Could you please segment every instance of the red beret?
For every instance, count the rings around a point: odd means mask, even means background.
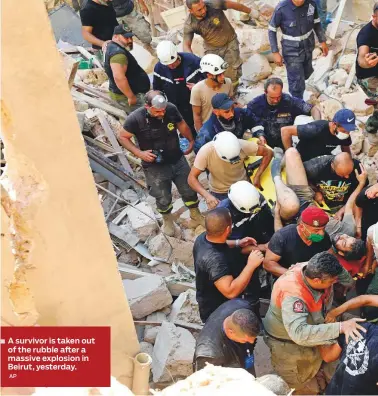
[[[329,218],[325,211],[315,206],[310,206],[303,211],[301,215],[301,219],[305,224],[316,227],[321,227],[325,226],[328,222]]]

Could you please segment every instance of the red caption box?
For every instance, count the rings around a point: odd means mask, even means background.
[[[1,377],[0,381],[2,387],[109,387],[111,375],[110,368],[111,355],[110,348],[110,327],[1,327]]]

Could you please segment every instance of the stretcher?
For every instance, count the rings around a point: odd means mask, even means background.
[[[262,190],[259,189],[260,193],[264,196],[270,208],[273,208],[276,202],[276,191],[274,183],[271,174],[271,167],[273,159],[263,173],[260,180],[261,182]],[[249,156],[244,162],[247,174],[251,182],[253,182],[253,177],[255,176],[256,172],[262,161],[262,156]],[[326,203],[319,204],[314,200],[314,204],[330,214],[331,210]],[[281,173],[281,177],[284,183],[286,183],[286,169],[283,169]],[[255,138],[251,138],[250,141],[257,143],[259,139]]]

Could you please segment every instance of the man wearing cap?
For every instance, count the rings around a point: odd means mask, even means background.
[[[196,226],[200,224],[204,225],[204,220],[198,209],[199,200],[196,193],[189,186],[187,181],[190,169],[184,155],[188,154],[193,150],[194,140],[190,129],[175,106],[168,102],[160,91],[151,91],[146,94],[146,101],[145,106],[134,111],[127,117],[119,137],[122,146],[142,160],[142,165],[150,195],[156,199],[157,210],[163,215],[163,231],[170,236],[174,236],[175,228],[172,215],[172,182],[175,184],[185,204],[190,210],[190,216]],[[189,148],[183,153],[180,148],[177,130],[189,141]],[[134,135],[138,141],[139,147],[134,144],[131,139]]]
[[[244,132],[250,129],[254,132],[255,121],[253,116],[251,116],[246,108],[235,107],[235,102],[225,93],[217,93],[211,100],[211,104],[213,109],[210,118],[204,123],[197,136],[194,148],[196,154],[202,146],[213,139],[216,134],[223,131],[229,131],[242,140]]]
[[[216,54],[225,59],[229,66],[226,72],[226,76],[230,78],[234,84],[237,84],[239,79],[242,75],[241,70],[242,61],[240,57],[239,44],[235,31],[225,15],[224,10],[231,9],[250,14],[252,9],[240,3],[228,0],[185,0],[190,13],[184,24],[184,52],[192,52],[192,42],[195,34],[199,34],[203,37],[204,41],[205,54]]]
[[[201,71],[200,64],[200,58],[195,55],[190,53],[178,52],[175,44],[170,41],[162,41],[157,46],[156,51],[159,62],[155,65],[153,79],[153,89],[164,92],[169,102],[175,103],[183,118],[191,129],[193,136],[197,136],[194,126],[193,111],[190,102],[190,98],[191,90],[195,84],[205,78]]]
[[[352,142],[349,133],[357,128],[355,124],[356,119],[355,114],[350,110],[346,109],[342,109],[336,112],[332,121],[322,120],[311,122],[305,125],[295,125],[282,127],[281,132],[282,141],[285,151],[292,146],[292,137],[297,136],[300,140],[296,147],[301,156],[302,160],[306,161],[319,156],[331,154],[336,147],[341,146],[342,151],[350,153],[350,146]]]
[[[364,331],[358,323],[362,319],[356,318],[338,323],[325,324],[325,313],[331,309],[333,297],[333,284],[338,281],[343,269],[336,258],[328,252],[322,252],[315,255],[307,262],[297,264],[285,272],[274,284],[268,312],[263,320],[265,335],[264,339],[271,352],[271,359],[274,371],[284,379],[291,388],[295,388],[296,394],[317,395],[325,388],[319,384],[315,376],[323,366],[324,372],[330,372],[330,368],[323,365],[323,361],[317,346],[335,343],[340,334],[345,334],[347,338],[351,336],[354,340],[361,336],[359,330]],[[324,221],[323,217],[318,219]]]
[[[375,99],[378,99],[378,2],[374,4],[372,20],[360,30],[357,39],[358,54],[356,62],[356,74],[358,83],[368,96]]]
[[[114,29],[112,41],[108,43],[106,49],[104,67],[109,79],[109,96],[124,106],[127,113],[131,112],[144,104],[145,93],[149,91],[150,87],[150,81],[148,76],[138,63],[134,57],[130,52],[133,48],[133,32],[127,27],[120,25]]]

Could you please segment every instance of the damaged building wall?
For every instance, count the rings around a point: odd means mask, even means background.
[[[101,209],[75,112],[44,5],[40,0],[21,0],[15,8],[13,0],[3,0],[2,5],[2,138],[5,148],[6,170],[0,181],[7,192],[2,198],[2,225],[3,229],[2,240],[4,244],[2,280],[3,294],[2,311],[6,316],[3,320],[17,325],[25,315],[17,316],[10,313],[11,302],[16,313],[30,312],[36,318],[39,313],[38,324],[44,326],[112,326],[112,377],[131,387],[133,365],[132,358],[140,350],[130,311],[117,267],[117,263]],[[24,306],[20,305],[26,297],[28,303]]]

